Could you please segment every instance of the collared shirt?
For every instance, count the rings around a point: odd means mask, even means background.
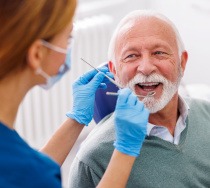
[[[152,124],[150,123],[148,123],[147,128],[147,136],[155,136],[172,143],[177,145],[179,144],[180,136],[182,132],[186,127],[186,119],[188,114],[189,108],[189,107],[182,97],[180,96],[179,95],[178,106],[178,107],[180,114],[175,127],[174,136],[172,136],[168,129],[166,127]]]

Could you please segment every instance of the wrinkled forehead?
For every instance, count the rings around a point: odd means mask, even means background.
[[[121,41],[131,38],[145,37],[156,36],[161,38],[164,40],[168,40],[174,43],[176,41],[176,37],[175,32],[171,26],[165,21],[155,17],[145,17],[141,18],[138,18],[130,20],[123,24],[121,26],[118,31],[116,43],[117,46]]]

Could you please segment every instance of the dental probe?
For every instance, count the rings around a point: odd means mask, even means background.
[[[154,96],[156,92],[152,91],[153,92],[148,92],[147,95],[135,95],[138,97],[150,97]],[[107,95],[117,96],[119,94],[115,92],[106,92],[106,96]]]
[[[96,70],[101,73],[104,74],[105,77],[111,82],[115,85],[120,89],[122,89],[122,87],[113,79],[108,76],[97,68],[88,63],[88,62],[81,58],[82,62],[83,61]]]

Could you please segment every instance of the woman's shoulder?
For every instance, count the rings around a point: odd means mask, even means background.
[[[55,187],[54,184],[58,187],[59,183],[61,187],[60,167],[52,160],[47,156],[32,148],[22,139],[16,131],[7,129],[8,128],[2,127],[5,129],[4,136],[1,135],[0,150],[1,150],[0,161],[0,185],[6,185],[3,187],[32,187],[44,185],[44,187]],[[50,186],[47,185],[50,184]]]

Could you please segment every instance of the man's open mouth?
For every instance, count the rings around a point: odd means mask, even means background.
[[[139,92],[143,94],[144,94],[151,91],[155,91],[158,87],[159,86],[163,83],[157,82],[146,82],[144,83],[139,83],[135,85],[136,91],[136,92],[140,93]]]

